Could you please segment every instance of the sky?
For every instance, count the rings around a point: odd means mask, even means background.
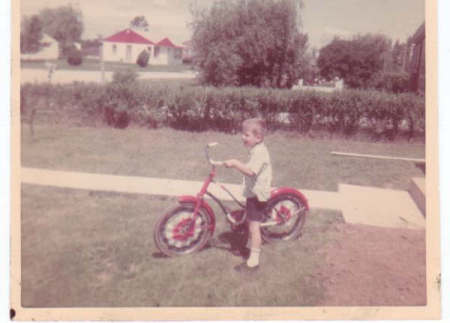
[[[303,0],[302,19],[304,31],[308,34],[310,47],[319,49],[333,39],[334,36],[348,37],[360,33],[382,33],[394,40],[405,41],[420,25],[424,21],[425,11],[424,0]],[[94,38],[100,35],[107,37],[127,27],[130,21],[136,16],[144,15],[149,23],[150,27],[150,34],[154,37],[153,41],[158,41],[164,37],[168,37],[177,44],[190,39],[191,31],[188,25],[192,18],[189,8],[193,5],[204,7],[212,3],[212,0],[67,0],[21,0],[21,15],[28,15],[35,14],[45,7],[54,8],[69,3],[80,9],[83,15],[85,30],[82,36],[83,39]]]

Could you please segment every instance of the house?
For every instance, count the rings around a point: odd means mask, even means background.
[[[147,39],[133,30],[128,28],[104,39],[102,43],[103,45],[103,61],[113,61],[129,63],[136,63],[139,54],[144,50],[148,50],[150,54],[153,53],[153,46],[156,44]]]
[[[153,42],[147,35],[130,28],[128,28],[102,40],[103,48],[103,61],[112,61],[128,63],[136,63],[138,56],[144,50],[148,51],[150,56],[149,61],[149,65],[166,65],[181,64],[182,60],[182,47],[176,45],[167,37],[157,42]]]
[[[160,41],[154,46],[154,54],[151,58],[151,64],[162,65],[173,65],[182,63],[182,47],[174,45],[168,38],[165,38]]]
[[[42,40],[40,42],[43,46],[38,52],[34,53],[21,54],[21,59],[26,60],[43,60],[48,61],[53,60],[57,60],[59,56],[59,48],[58,41],[46,34],[43,34]]]

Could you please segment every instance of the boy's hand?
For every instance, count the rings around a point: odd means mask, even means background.
[[[234,168],[241,172],[243,174],[247,176],[255,176],[255,173],[245,165],[238,160],[234,159],[229,159],[231,160],[224,161],[223,165],[228,168]]]
[[[236,161],[235,159],[232,159],[224,161],[224,166],[228,168],[231,168],[236,166]]]

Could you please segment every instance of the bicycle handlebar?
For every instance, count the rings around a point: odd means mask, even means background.
[[[218,145],[218,143],[217,142],[213,142],[206,145],[205,150],[206,157],[209,163],[213,166],[221,166],[225,163],[222,161],[216,161],[210,158],[209,153],[209,149],[213,147]]]

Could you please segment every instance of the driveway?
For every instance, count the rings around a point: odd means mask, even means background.
[[[390,228],[425,229],[425,219],[407,191],[395,190],[340,184],[338,192],[317,191],[300,189],[307,197],[311,208],[318,208],[336,210],[340,210],[347,223],[367,225]],[[202,182],[196,181],[173,180],[169,179],[112,175],[108,174],[98,174],[74,172],[64,172],[52,170],[28,168],[21,168],[22,183],[80,189],[159,195],[177,196],[184,195],[191,195],[200,189]],[[229,196],[216,185],[212,185],[209,190],[219,198],[230,200]],[[243,199],[240,185],[224,184],[238,199]]]

